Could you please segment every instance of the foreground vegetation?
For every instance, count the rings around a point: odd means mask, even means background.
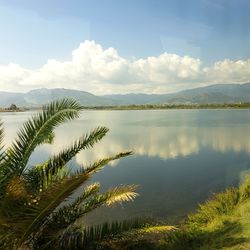
[[[46,161],[34,166],[28,166],[29,159],[34,150],[41,144],[53,142],[55,128],[62,123],[78,118],[82,108],[80,104],[70,99],[59,100],[44,106],[42,112],[33,115],[31,119],[27,121],[19,131],[15,140],[8,148],[3,146],[4,133],[3,124],[0,122],[0,249],[67,249],[92,248],[105,237],[111,237],[116,233],[143,226],[143,222],[137,221],[128,221],[110,224],[105,224],[92,227],[79,223],[81,219],[93,210],[103,205],[110,206],[118,202],[131,201],[137,196],[135,185],[126,185],[112,188],[104,193],[100,193],[100,183],[86,184],[89,179],[111,161],[130,155],[132,152],[123,152],[107,158],[99,160],[85,167],[80,167],[71,172],[67,167],[67,163],[80,151],[91,147],[105,136],[109,130],[105,127],[98,127],[88,134],[85,134],[68,147]],[[78,195],[74,192],[80,191]]]
[[[231,188],[222,193],[217,194],[209,200],[200,206],[195,214],[189,216],[187,220],[180,229],[173,233],[168,235],[165,239],[166,245],[167,246],[169,242],[170,249],[250,249],[250,180],[249,178],[238,188]]]
[[[135,230],[133,234],[129,233],[125,234],[124,238],[116,241],[111,249],[118,249],[122,246],[120,249],[162,249],[179,250],[198,249],[202,250],[233,249],[250,249],[250,177],[238,188],[232,188],[228,189],[224,192],[215,195],[205,203],[200,205],[196,212],[188,217],[179,227],[172,227],[161,225],[153,226],[143,229]],[[137,238],[133,236],[137,234]]]

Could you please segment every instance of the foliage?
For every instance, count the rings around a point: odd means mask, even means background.
[[[216,194],[210,199],[203,204],[200,204],[198,208],[196,213],[188,217],[188,225],[195,224],[200,226],[205,225],[206,225],[214,220],[219,217],[232,213],[237,206],[242,202],[246,201],[250,196],[250,181],[248,177],[246,177],[246,179],[242,185],[238,188],[230,188],[221,193]]]
[[[72,99],[64,99],[59,101],[55,101],[43,107],[42,111],[33,115],[31,119],[24,123],[13,143],[8,147],[3,146],[4,131],[2,122],[0,125],[0,249],[47,249],[64,246],[75,248],[76,241],[82,243],[84,248],[88,248],[83,244],[102,239],[105,235],[112,234],[117,230],[127,229],[131,227],[138,227],[138,224],[117,224],[110,226],[106,224],[93,228],[83,226],[79,227],[77,222],[88,213],[97,208],[104,205],[108,206],[125,201],[132,201],[137,195],[135,185],[129,185],[112,188],[100,194],[100,183],[85,185],[89,179],[111,161],[128,156],[132,152],[123,152],[96,162],[86,167],[80,167],[74,172],[67,169],[67,163],[80,151],[92,147],[106,135],[109,130],[105,127],[99,127],[81,137],[68,147],[58,154],[53,156],[46,161],[34,166],[28,166],[29,159],[34,150],[41,144],[53,142],[55,128],[62,123],[78,118],[82,109],[81,105]],[[82,189],[81,194],[72,201],[67,200],[78,188]]]
[[[161,109],[159,110],[166,109],[236,109],[240,108],[249,109],[250,107],[250,103],[164,103],[162,104],[148,104],[136,105],[136,104],[116,106],[85,106],[84,109],[97,110],[156,110]]]
[[[165,226],[152,226],[152,225],[145,229],[139,229],[138,231],[126,234],[127,238],[126,240],[120,239],[116,242],[114,249],[130,249],[173,250],[178,250],[182,249],[187,250],[193,250],[198,249],[206,250],[229,249],[250,249],[250,180],[248,176],[239,188],[230,188],[221,193],[215,194],[207,201],[202,204],[200,204],[196,212],[188,216],[188,218],[177,227]]]
[[[134,238],[138,237],[139,229],[148,227],[147,220],[143,219],[135,219],[131,220],[127,220],[120,222],[105,223],[101,225],[97,225],[89,227],[85,227],[84,229],[77,227],[74,230],[74,234],[72,238],[72,233],[65,232],[62,236],[62,240],[56,243],[60,245],[55,245],[56,248],[61,249],[83,249],[83,247],[91,249],[113,249],[111,248],[117,249],[116,244],[114,244],[118,241],[120,245],[125,239],[126,241],[128,233],[131,237],[132,234]]]
[[[250,180],[248,176],[239,188],[230,188],[221,193],[215,195],[205,203],[200,205],[195,213],[189,216],[186,222],[180,226],[179,230],[172,231],[165,234],[164,241],[164,249],[220,249],[225,248],[239,249],[238,247],[242,245],[243,249],[247,249],[249,248],[244,248],[242,244],[248,244],[250,237],[250,224],[249,220],[250,210]]]

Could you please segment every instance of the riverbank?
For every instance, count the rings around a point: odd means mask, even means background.
[[[83,106],[84,111],[85,110],[169,110],[174,109],[172,110],[179,109],[250,109],[250,103],[239,103],[217,104],[213,104],[209,103],[207,104],[152,104],[138,105],[134,105],[104,106]],[[0,112],[21,112],[30,110],[34,111],[38,111],[42,109],[42,107],[22,107],[24,108],[20,108],[17,110],[11,110],[3,108],[0,108]]]
[[[24,112],[30,110],[25,108],[20,108],[19,110],[19,108],[14,110],[10,109],[8,109],[0,108],[0,113],[9,113]]]
[[[113,106],[83,106],[83,109],[90,110],[158,110],[179,109],[249,109],[250,107],[250,103],[233,103],[231,104],[162,104],[156,105],[152,104],[140,105],[133,105]]]
[[[196,213],[189,215],[185,222],[178,226],[174,226],[160,225],[143,229],[138,231],[130,232],[117,240],[110,243],[111,249],[169,249],[173,250],[188,249],[212,250],[219,249],[250,249],[250,180],[249,178],[238,188],[231,188],[222,193],[216,194],[209,200],[203,204],[199,205]]]
[[[186,222],[180,226],[180,229],[170,234],[163,239],[165,248],[163,249],[250,249],[250,180],[249,178],[238,188],[231,188],[222,193],[217,194],[212,198],[200,206],[195,214],[189,216]]]

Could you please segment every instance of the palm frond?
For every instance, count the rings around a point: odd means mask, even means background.
[[[4,137],[4,130],[3,123],[1,121],[0,119],[0,164],[3,158],[4,153],[3,150],[3,145],[2,145]]]
[[[126,232],[135,230],[142,229],[148,226],[150,222],[146,219],[131,219],[129,220],[118,221],[112,222],[108,222],[98,225],[92,226],[88,226],[84,228],[76,227],[72,227],[68,229],[60,236],[59,240],[56,241],[58,245],[57,244],[58,249],[97,249],[98,246],[101,250],[101,244],[104,247],[107,240],[110,241],[114,238],[119,237],[119,238]]]
[[[133,154],[133,152],[132,151],[128,151],[126,152],[122,152],[110,157],[105,158],[95,162],[87,167],[85,171],[90,174],[93,174],[99,171],[106,165],[110,162],[114,160],[120,159],[121,158],[126,157]]]
[[[4,137],[4,133],[3,122],[2,123],[0,119],[0,146],[1,148]]]
[[[133,201],[139,194],[134,191],[138,188],[138,185],[136,185],[132,184],[134,185],[129,185],[117,187],[115,187],[111,189],[105,194],[104,193],[104,197],[106,197],[106,202],[105,202],[107,206],[111,206],[115,204],[116,203],[120,203],[124,202]]]
[[[138,195],[139,194],[135,192],[138,187],[137,185],[123,185],[125,186],[121,186],[109,189],[108,191],[102,194],[97,194],[90,197],[90,199],[85,202],[83,202],[82,206],[79,210],[79,217],[84,215],[84,214],[88,213],[97,208],[103,205],[111,206],[112,205],[116,203],[120,203],[128,201],[133,201]]]
[[[67,177],[54,184],[48,189],[41,193],[40,200],[38,205],[33,207],[33,211],[29,213],[28,217],[25,222],[24,219],[22,225],[25,229],[19,242],[23,243],[29,236],[33,232],[38,232],[41,225],[42,225],[51,213],[57,207],[68,197],[80,186],[87,180],[91,177],[87,174],[83,173],[83,174],[72,175],[71,177]]]
[[[47,139],[46,137],[43,143],[48,144],[52,144],[54,142],[55,134],[53,130],[52,132],[47,135]]]
[[[103,168],[109,162],[131,154],[131,152],[124,152],[105,159],[101,160],[85,169],[83,168],[71,176],[67,176],[57,182],[50,185],[50,188],[46,189],[41,195],[40,200],[38,205],[34,207],[34,211],[29,213],[27,221],[22,224],[26,229],[20,239],[20,243],[26,240],[29,234],[34,231],[38,231],[39,228],[53,211],[68,197],[78,188],[86,182],[95,173]],[[127,198],[124,189],[124,196],[120,193],[122,199],[131,199],[136,196],[133,192],[136,186],[130,186],[131,190],[127,189]],[[120,189],[118,190],[113,190],[113,196],[111,191],[106,194],[106,201],[110,200],[115,197],[118,197]],[[100,204],[105,201],[105,197],[99,197]],[[93,206],[88,209],[94,209]],[[131,193],[128,192],[131,191]]]
[[[93,145],[99,141],[107,134],[108,130],[108,128],[104,127],[99,127],[92,131],[88,134],[84,135],[79,139],[75,141],[72,145],[58,154],[58,155],[54,156],[46,162],[39,167],[41,171],[39,171],[41,174],[41,183],[43,183],[47,186],[49,186],[49,180],[51,180],[51,176],[56,175],[57,175],[58,171],[63,167],[78,153],[82,150],[93,147]]]
[[[61,99],[63,100],[56,101],[44,106],[42,112],[33,115],[31,119],[27,121],[19,131],[17,135],[17,138],[7,150],[7,157],[1,165],[5,168],[5,179],[9,179],[9,176],[13,175],[21,175],[25,169],[27,163],[31,154],[37,146],[47,141],[52,135],[54,128],[63,123],[74,119],[79,117],[79,113],[81,109],[81,105],[75,101],[70,99]]]
[[[1,232],[0,233],[0,249],[15,249],[14,247],[16,242],[15,241],[14,239],[13,241],[13,236],[11,230],[6,230]]]
[[[83,191],[81,195],[71,203],[63,206],[53,213],[50,219],[48,220],[44,230],[46,233],[46,235],[50,235],[52,238],[55,234],[56,236],[57,231],[61,231],[63,230],[76,221],[79,217],[79,208],[82,203],[87,200],[92,196],[99,192],[100,188],[100,183],[94,183],[90,185],[89,185],[83,189]]]
[[[132,154],[132,152],[124,152],[98,161],[86,167],[80,167],[75,171],[71,171],[66,164],[80,151],[91,147],[105,136],[108,131],[106,127],[100,127],[85,135],[58,154],[53,156],[47,161],[33,168],[27,167],[30,156],[36,147],[44,143],[52,143],[55,135],[53,130],[60,124],[78,118],[82,107],[78,102],[68,99],[63,99],[44,106],[42,112],[36,114],[24,124],[18,133],[15,141],[5,150],[2,145],[4,133],[2,122],[0,120],[0,248],[21,249],[37,249],[43,246],[47,249],[62,244],[57,242],[64,239],[68,245],[74,237],[84,243],[90,238],[97,240],[111,233],[116,232],[125,228],[125,224],[107,224],[94,229],[89,227],[82,230],[74,229],[78,221],[89,212],[103,205],[110,206],[116,203],[134,200],[137,195],[136,190],[137,186],[131,185],[116,187],[102,194],[100,192],[100,184],[96,183],[84,187],[87,181],[97,172],[112,161]],[[73,196],[80,187],[84,189],[74,200]]]
[[[57,182],[65,178],[70,175],[70,170],[71,169],[66,166],[64,166],[57,170],[57,173],[53,175],[48,173],[46,176],[42,166],[38,166],[30,169],[22,175],[25,180],[27,184],[27,188],[30,192],[34,194],[38,194],[45,190],[47,187],[48,189],[49,184]]]
[[[60,230],[69,226],[73,223],[78,219],[95,209],[100,207],[104,205],[110,206],[116,203],[120,203],[128,201],[133,201],[136,196],[139,196],[135,191],[138,186],[134,185],[129,185],[117,187],[113,188],[102,194],[97,194],[99,187],[94,185],[87,188],[83,194],[83,196],[80,196],[77,200],[70,205],[64,206],[57,211],[53,213],[52,217],[49,221],[47,226],[51,234],[55,236],[56,230]]]
[[[137,187],[136,185],[131,185],[116,187],[107,191],[106,193],[102,194],[97,194],[100,188],[99,184],[93,184],[84,189],[83,194],[76,199],[73,203],[62,207],[57,211],[53,213],[52,218],[50,219],[48,227],[55,233],[55,230],[61,229],[62,227],[66,227],[73,223],[87,213],[103,205],[107,205],[108,206],[112,205],[116,203],[120,203],[128,201],[133,201],[136,196],[139,196],[135,191]]]
[[[118,202],[119,203],[127,201],[131,201],[138,195],[135,191],[137,187],[136,185],[130,185],[126,186],[116,187],[110,190],[103,194],[97,194],[99,188],[99,184],[93,184],[84,189],[84,193],[71,204],[62,207],[53,213],[51,218],[46,222],[48,222],[43,229],[43,236],[49,241],[54,241],[58,236],[64,232],[65,228],[71,227],[74,223],[84,215],[95,209],[104,205],[110,205]]]
[[[79,208],[80,205],[90,197],[100,191],[100,183],[96,182],[96,183],[91,184],[84,188],[84,189],[81,195],[71,204],[71,208]]]

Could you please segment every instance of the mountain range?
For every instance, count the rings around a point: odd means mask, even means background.
[[[133,105],[156,104],[162,104],[166,103],[173,104],[191,104],[198,103],[196,104],[213,103],[229,103],[250,102],[250,83],[245,83],[243,84],[219,84],[187,90],[169,94],[135,94],[113,95],[96,96],[88,92],[76,90],[58,88],[56,89],[45,89],[45,88],[33,90],[26,93],[16,93],[0,91],[0,107],[7,107],[13,103],[21,107],[37,107],[48,102],[59,98],[70,97],[75,99],[85,106],[100,106],[123,105]]]

